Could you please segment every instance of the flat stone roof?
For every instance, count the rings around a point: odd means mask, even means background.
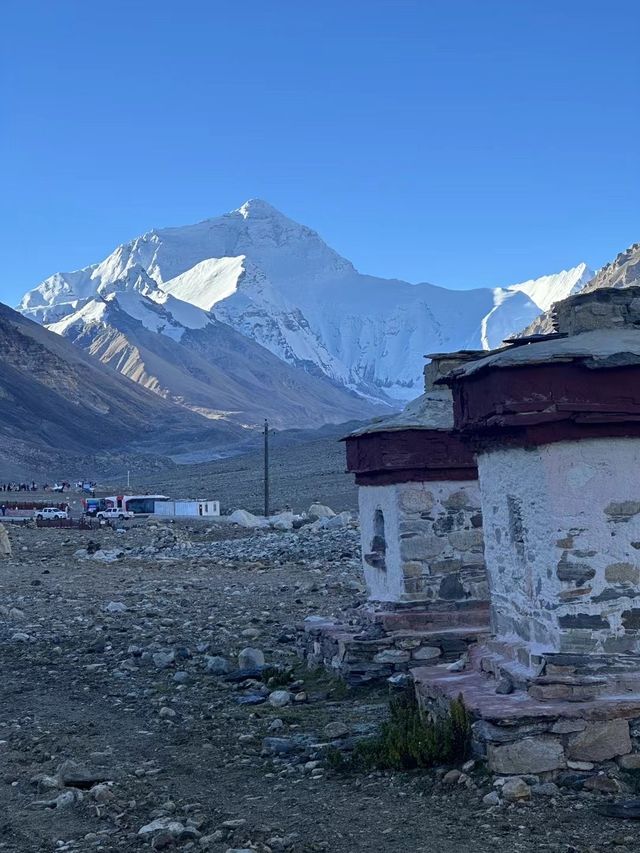
[[[452,371],[448,378],[456,378],[474,375],[489,368],[506,368],[537,364],[580,361],[587,367],[593,369],[640,364],[640,330],[625,327],[620,329],[605,328],[564,337],[554,336],[550,339],[533,341],[528,343],[519,342],[517,346],[508,347],[489,353],[486,357],[469,363]],[[446,382],[447,377],[438,381]]]
[[[403,411],[394,415],[375,419],[363,427],[351,433],[348,437],[355,437],[373,433],[397,431],[411,429],[434,430],[448,430],[453,429],[454,423],[452,397],[451,392],[447,387],[427,392],[407,404]]]

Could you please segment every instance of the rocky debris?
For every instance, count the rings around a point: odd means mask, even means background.
[[[309,508],[307,515],[312,522],[321,519],[335,517],[336,513],[329,507],[320,503],[313,503]]]
[[[269,526],[273,529],[279,531],[288,531],[293,529],[295,521],[300,519],[292,513],[287,511],[270,517],[268,518]]]
[[[531,849],[564,850],[569,841],[577,853],[594,853],[615,846],[617,853],[629,853],[634,847],[615,822],[594,814],[594,806],[619,795],[610,791],[625,781],[622,756],[602,773],[586,760],[571,759],[555,781],[516,773],[530,789],[530,798],[506,799],[503,785],[492,790],[482,762],[466,762],[443,784],[447,769],[406,774],[373,772],[345,777],[331,769],[331,755],[347,753],[376,731],[388,712],[388,685],[349,689],[322,671],[309,671],[296,655],[294,624],[324,612],[337,625],[357,620],[359,563],[356,531],[349,527],[312,535],[308,524],[294,531],[250,530],[223,524],[208,528],[171,525],[177,536],[160,535],[163,525],[131,527],[123,534],[107,529],[92,534],[99,548],[110,549],[117,535],[124,556],[106,569],[92,560],[73,560],[74,551],[89,544],[86,531],[12,529],[13,556],[3,562],[3,592],[0,601],[0,659],[4,700],[0,729],[2,844],[21,853],[147,850],[223,853],[227,849],[280,853],[384,849],[384,845],[419,850],[434,838],[443,853],[467,849],[470,830],[478,853],[528,853]],[[262,651],[261,664],[232,669],[245,647]],[[268,698],[280,692],[290,695],[289,703],[275,708]],[[109,602],[125,605],[111,613]],[[575,726],[561,737],[580,734]]]
[[[296,515],[288,510],[268,517],[255,515],[243,509],[236,510],[223,520],[244,528],[282,531],[303,530],[307,533],[316,533],[328,530],[338,530],[357,526],[357,520],[351,512],[345,511],[337,514],[327,506],[313,503],[308,513]]]
[[[451,672],[462,672],[466,668],[468,661],[468,657],[466,654],[457,660],[447,665],[447,670]]]
[[[61,793],[53,799],[35,801],[30,804],[30,808],[42,807],[48,809],[65,809],[83,800],[83,795],[81,791],[77,790],[69,790]]]
[[[2,524],[0,524],[0,557],[11,556],[12,552],[11,544],[8,533],[6,527]]]
[[[240,509],[236,510],[228,516],[228,521],[241,527],[253,529],[270,527],[269,522],[264,516],[257,516],[245,510]]]
[[[73,554],[79,559],[85,559],[105,563],[113,563],[119,561],[125,556],[125,552],[119,548],[105,549],[99,548],[90,550],[88,547],[79,549]]]

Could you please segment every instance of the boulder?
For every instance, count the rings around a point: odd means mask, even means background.
[[[156,819],[145,825],[138,830],[138,836],[145,837],[149,837],[160,831],[165,831],[174,837],[178,837],[184,830],[184,825],[178,821],[171,817],[162,817]]]
[[[634,753],[632,754],[628,754],[623,756],[618,759],[618,763],[621,768],[627,770],[640,770],[640,753]]]
[[[568,757],[573,760],[584,761],[604,761],[631,752],[632,746],[630,738],[628,721],[623,719],[610,719],[612,720],[587,722],[585,729],[570,738],[568,749]]]
[[[329,530],[347,527],[351,521],[351,515],[347,510],[338,515],[325,519],[325,523],[324,527]]]
[[[11,556],[12,552],[11,544],[9,538],[8,533],[4,525],[0,524],[0,557],[5,556]]]
[[[220,656],[206,656],[204,660],[207,673],[216,676],[229,674],[230,670],[230,666],[227,660]]]
[[[283,707],[291,703],[292,697],[291,693],[286,690],[276,690],[271,693],[268,698],[269,703],[274,707]]]
[[[512,779],[507,780],[502,787],[502,798],[509,802],[515,802],[531,799],[531,787],[522,779],[517,777]]]
[[[294,514],[291,512],[284,512],[273,516],[270,516],[268,520],[271,527],[276,530],[285,531],[289,531],[293,529],[294,523]]]
[[[100,549],[91,554],[87,553],[92,559],[99,562],[110,563],[116,562],[124,557],[124,551],[117,549]]]
[[[491,791],[483,797],[482,802],[487,806],[494,806],[498,805],[500,801],[498,793],[495,791]]]
[[[245,528],[255,529],[260,528],[266,528],[270,526],[269,520],[262,516],[257,516],[245,510],[239,509],[233,512],[228,518],[230,522]]]
[[[264,653],[259,649],[250,647],[246,647],[238,654],[238,665],[241,670],[255,668],[264,666],[265,662]]]
[[[508,775],[536,773],[546,772],[566,767],[566,763],[562,744],[556,738],[541,736],[539,737],[528,737],[513,743],[508,743],[500,745],[492,744],[487,744],[487,754],[489,767],[493,772]]]
[[[98,771],[92,770],[83,765],[71,760],[65,760],[58,768],[56,772],[56,777],[59,787],[64,787],[91,788],[97,783],[104,782],[109,776],[103,771]]]
[[[335,517],[336,513],[329,507],[318,503],[314,503],[309,507],[308,516],[313,520]]]
[[[324,736],[332,740],[338,739],[346,736],[349,732],[349,728],[345,723],[338,721],[334,721],[326,724],[323,730]]]

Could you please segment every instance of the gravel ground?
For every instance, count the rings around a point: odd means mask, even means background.
[[[136,523],[126,532],[10,529],[14,557],[0,559],[3,583],[0,611],[1,702],[0,707],[0,851],[132,851],[158,849],[201,851],[253,850],[262,853],[363,853],[367,851],[430,853],[541,851],[635,851],[640,843],[638,824],[602,818],[595,810],[605,795],[565,791],[519,804],[488,807],[481,801],[493,783],[477,768],[464,784],[444,785],[442,771],[341,776],[325,767],[321,745],[331,740],[327,724],[341,723],[352,736],[373,730],[386,713],[386,689],[349,690],[326,675],[308,672],[296,657],[293,626],[309,614],[348,615],[361,598],[357,530],[281,533],[244,531],[222,525]],[[268,663],[292,667],[291,695],[299,699],[279,708],[264,700],[271,689],[256,679],[236,683],[219,674],[222,658],[235,669],[239,652],[247,646],[262,650]],[[87,546],[124,554],[111,563],[76,555]]]

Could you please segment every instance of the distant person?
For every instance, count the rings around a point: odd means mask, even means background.
[[[0,508],[0,509],[2,516],[5,516],[6,514],[6,505],[4,503]]]

